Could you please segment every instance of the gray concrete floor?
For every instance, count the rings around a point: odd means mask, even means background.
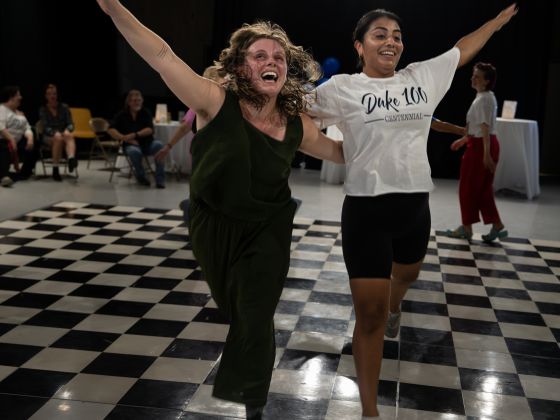
[[[79,169],[80,176],[78,180],[66,176],[61,184],[49,178],[40,178],[16,183],[13,188],[0,188],[0,220],[13,218],[35,209],[44,207],[60,201],[75,201],[92,203],[164,208],[178,208],[178,203],[189,194],[188,180],[184,176],[180,181],[168,173],[167,189],[161,190],[139,186],[131,179],[115,174],[112,184],[108,182],[109,172],[103,171],[103,163],[99,161],[93,162],[90,171],[85,168],[87,162],[81,161]],[[552,183],[541,184],[541,195],[535,199],[530,201],[520,196],[511,194],[497,194],[497,205],[503,220],[511,236],[517,237],[550,240],[560,240],[560,185]],[[332,185],[321,181],[319,171],[296,169],[292,171],[291,184],[293,195],[304,200],[297,216],[323,220],[339,220],[341,205],[344,197],[341,185]],[[454,228],[460,223],[459,206],[457,194],[457,180],[435,179],[436,190],[430,196],[432,219],[432,228],[439,230]],[[489,228],[480,224],[474,226],[475,233],[485,233]],[[42,176],[42,168],[38,167],[38,173]]]

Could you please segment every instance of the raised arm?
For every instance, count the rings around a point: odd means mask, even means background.
[[[153,68],[158,72],[166,84],[181,101],[190,108],[194,109],[199,116],[208,121],[214,117],[220,108],[225,98],[225,91],[218,85],[198,75],[173,52],[168,44],[156,34],[142,24],[117,0],[97,0],[102,10],[110,16],[117,28],[135,51]]]
[[[345,163],[343,152],[342,143],[331,139],[322,133],[313,122],[309,116],[302,114],[303,130],[304,132],[302,142],[300,146],[300,151],[317,158],[325,160],[329,160],[341,164]]]
[[[465,36],[458,41],[455,46],[460,49],[460,59],[458,65],[460,67],[470,61],[486,43],[494,33],[500,30],[504,25],[508,23],[513,16],[518,13],[517,5],[514,3],[507,8],[503,10],[494,18],[489,21],[473,32]]]

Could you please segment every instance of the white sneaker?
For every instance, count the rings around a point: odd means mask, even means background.
[[[1,186],[4,187],[8,187],[12,186],[13,182],[13,180],[8,176],[4,176],[0,181]]]
[[[394,338],[399,334],[401,317],[401,312],[395,313],[389,312],[389,315],[387,320],[385,332],[385,336],[386,336],[390,338]]]

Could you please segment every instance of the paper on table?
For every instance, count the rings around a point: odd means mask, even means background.
[[[156,106],[155,121],[157,123],[166,123],[168,119],[168,117],[167,104],[157,104]]]
[[[515,117],[516,109],[517,105],[517,101],[504,100],[503,108],[502,111],[501,118],[510,119],[514,119]]]

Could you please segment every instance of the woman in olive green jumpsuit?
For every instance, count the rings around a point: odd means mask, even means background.
[[[268,393],[275,354],[273,317],[289,266],[290,242],[295,205],[288,184],[291,160],[297,149],[316,157],[343,163],[342,146],[321,134],[308,116],[301,114],[306,104],[304,98],[309,84],[319,77],[318,66],[307,52],[293,45],[280,26],[262,22],[244,26],[232,34],[228,48],[223,50],[216,64],[227,81],[224,86],[199,76],[174,53],[166,42],[143,25],[116,0],[97,0],[132,47],[155,69],[178,98],[196,113],[198,133],[192,145],[193,163],[189,228],[193,250],[218,306],[230,319],[230,328],[214,385],[214,396],[248,405],[247,417],[260,418]]]
[[[275,354],[273,315],[288,271],[292,224],[295,208],[287,182],[291,161],[300,144],[302,136],[302,126],[300,117],[289,119],[285,139],[281,142],[270,138],[242,119],[237,96],[228,92],[223,107],[213,121],[198,132],[192,146],[193,162],[189,232],[194,253],[203,271],[217,305],[229,318],[231,325],[214,386],[214,396],[255,406],[263,406],[266,400]]]

